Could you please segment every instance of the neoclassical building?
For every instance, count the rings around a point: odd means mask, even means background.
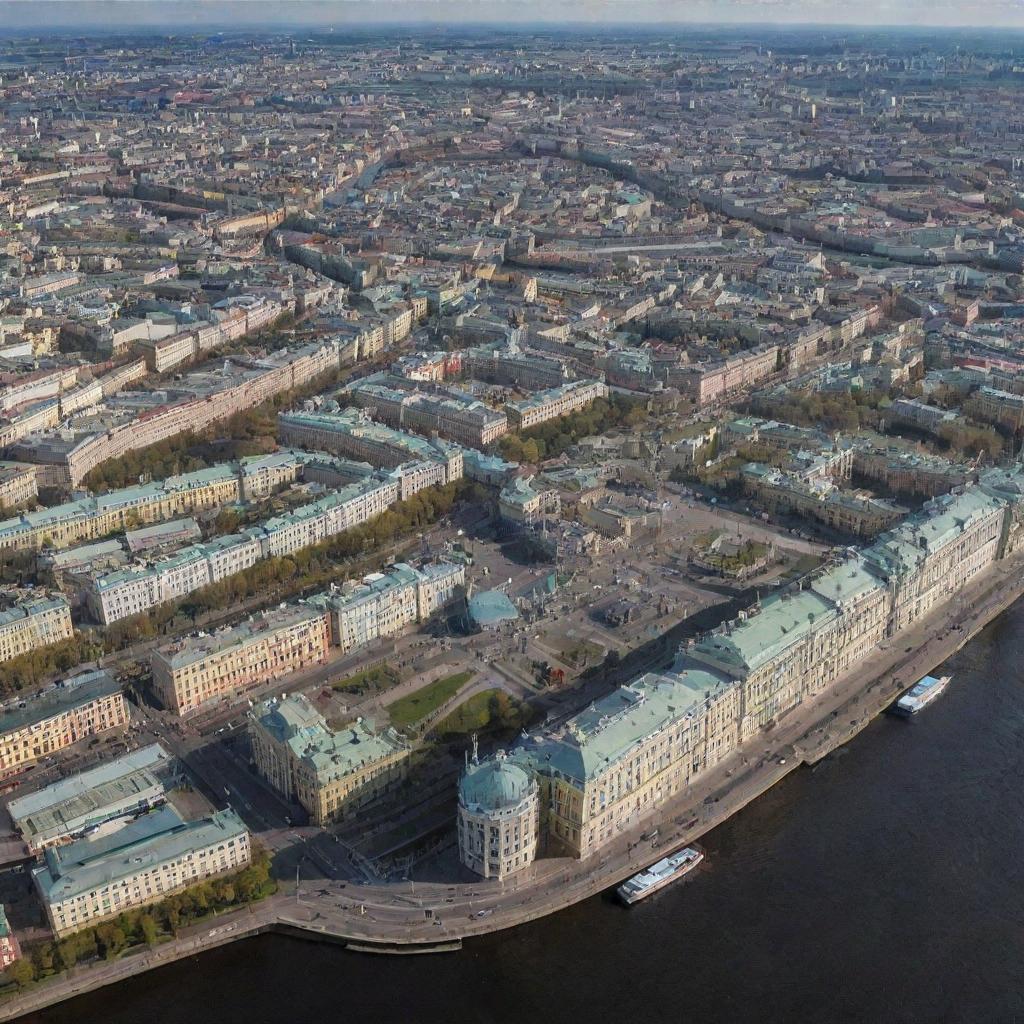
[[[269,700],[257,706],[252,713],[250,733],[253,759],[257,770],[285,799],[297,801],[308,813],[312,822],[321,826],[344,819],[357,809],[391,791],[408,776],[410,747],[391,729],[377,733],[361,718],[334,731],[304,695],[297,695],[278,700]]]
[[[502,751],[494,759],[468,766],[459,786],[458,819],[458,839],[462,862],[482,877],[499,879],[527,868],[535,859],[539,834],[539,788],[533,774],[511,761]]]
[[[703,637],[685,644],[671,672],[647,673],[606,696],[559,727],[527,737],[514,751],[466,768],[459,799],[459,842],[463,864],[488,877],[513,873],[529,865],[524,856],[528,783],[537,784],[536,849],[586,858],[691,785],[695,779],[747,742],[755,741],[788,712],[824,690],[866,658],[881,643],[953,599],[978,574],[1024,545],[1024,470],[1019,466],[983,472],[977,481],[934,500],[862,551],[852,553],[790,590],[771,596]],[[514,817],[519,831],[490,831]]]

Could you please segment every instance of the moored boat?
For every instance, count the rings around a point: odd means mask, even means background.
[[[898,714],[909,716],[917,713],[925,708],[943,693],[951,681],[951,676],[935,677],[927,675],[918,682],[895,703],[893,710]]]
[[[633,876],[618,887],[617,894],[628,906],[648,896],[695,869],[704,859],[704,853],[695,847],[687,847],[661,860]]]

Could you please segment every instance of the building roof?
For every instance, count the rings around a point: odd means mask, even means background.
[[[516,806],[537,790],[537,785],[531,774],[518,765],[502,756],[494,759],[471,765],[466,770],[459,784],[459,800],[467,809],[492,811]]]
[[[210,817],[187,822],[171,807],[164,806],[142,817],[116,832],[93,838],[85,838],[64,846],[47,848],[45,855],[45,863],[34,871],[34,877],[44,899],[50,903],[58,903],[148,870],[192,852],[244,836],[248,830],[236,813],[229,809],[213,813]]]
[[[105,819],[119,808],[135,805],[143,798],[154,799],[164,792],[164,780],[174,763],[174,758],[158,744],[152,744],[92,769],[56,782],[36,792],[11,801],[8,810],[15,825],[30,846],[36,838],[65,834],[92,822]]]
[[[386,759],[405,749],[406,745],[393,729],[375,732],[370,723],[361,718],[333,732],[325,720],[304,695],[295,695],[279,700],[269,700],[258,706],[254,713],[258,724],[278,742],[289,746],[295,756],[316,778],[320,785],[339,779],[372,763]]]
[[[803,639],[823,622],[837,615],[834,604],[813,591],[802,590],[796,593],[772,595],[763,602],[760,611],[706,636],[691,649],[690,654],[701,661],[705,661],[734,675],[745,675],[778,656],[789,647]]]
[[[601,385],[604,382],[595,379],[575,380],[558,386],[534,392],[524,399],[507,402],[507,407],[521,414],[533,409],[542,408],[548,404],[574,392]]]
[[[518,763],[548,774],[556,772],[581,783],[605,773],[628,756],[633,749],[657,732],[675,723],[694,718],[705,703],[724,694],[736,685],[722,675],[701,666],[687,666],[678,671],[645,674],[596,702],[570,720],[560,733],[533,737],[510,755]]]
[[[72,709],[121,691],[120,683],[105,670],[94,670],[72,677],[37,695],[19,703],[25,704],[0,714],[0,735],[21,729],[64,713]]]
[[[478,625],[484,628],[497,625],[502,622],[515,620],[519,618],[519,613],[505,592],[496,590],[478,592],[469,599],[469,613],[472,620]]]
[[[0,611],[0,629],[29,617],[60,608],[68,608],[68,603],[62,596],[41,596],[20,602]]]

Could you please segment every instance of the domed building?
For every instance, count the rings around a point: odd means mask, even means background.
[[[510,760],[501,752],[490,760],[468,765],[459,786],[458,834],[460,857],[463,864],[484,878],[502,878],[527,868],[535,859],[539,832],[539,798],[537,781],[530,772]]]

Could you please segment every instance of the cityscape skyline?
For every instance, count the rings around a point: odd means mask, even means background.
[[[989,0],[971,4],[909,0],[897,5],[884,0],[870,0],[853,8],[836,0],[682,0],[662,4],[643,0],[578,0],[552,8],[537,2],[499,3],[493,0],[457,3],[451,0],[293,0],[279,4],[264,0],[173,0],[169,4],[148,0],[0,0],[0,31],[36,29],[110,31],[184,29],[306,29],[310,28],[438,25],[591,28],[726,25],[758,27],[797,27],[917,29],[1024,29],[1024,3],[1019,0]]]
[[[607,999],[607,1011],[672,1024],[715,966],[704,945],[687,953],[681,920],[770,918],[778,943],[732,935],[744,945],[760,984],[796,959],[813,962],[823,991],[816,1004],[869,1006],[878,984],[906,1016],[806,1011],[802,978],[773,1003],[794,1021],[947,1019],[929,1010],[949,995],[874,938],[920,950],[934,975],[962,949],[995,946],[1003,959],[958,972],[985,1008],[1016,992],[1020,956],[984,913],[974,933],[901,926],[907,871],[880,870],[861,901],[854,940],[824,959],[820,932],[793,945],[793,925],[827,919],[859,865],[831,857],[864,796],[903,799],[900,826],[868,826],[844,840],[894,865],[888,840],[933,818],[935,838],[906,854],[928,898],[981,869],[971,902],[989,908],[1013,897],[1019,839],[997,822],[947,856],[963,813],[935,813],[937,768],[881,783],[853,750],[887,735],[904,752],[934,747],[935,726],[960,715],[962,761],[942,766],[974,798],[975,766],[1016,779],[1024,718],[1017,684],[969,720],[974,693],[962,648],[1009,633],[1024,606],[1024,36],[1006,28],[935,28],[954,8],[867,5],[861,19],[916,16],[907,29],[784,23],[847,13],[835,4],[43,3],[0,6],[0,1022],[110,986],[109,1013],[75,1019],[189,1024],[194,1020],[286,1020],[336,1014],[347,949],[447,958],[474,967],[493,933],[540,928],[565,944],[528,978],[517,957],[473,979],[489,991],[514,962],[522,990],[492,1020],[537,1017],[559,998],[569,948],[561,922],[593,910],[618,977],[649,942],[653,903],[628,907],[672,884],[674,966]],[[268,982],[254,956],[242,1000],[223,987],[214,949],[276,932],[334,946],[326,971],[296,970],[288,1013],[243,1008]],[[793,814],[772,790],[804,801],[848,745],[850,783],[802,839],[809,877],[831,890],[792,901],[775,883],[795,855],[773,848]],[[124,1004],[146,1005],[142,986],[113,986],[176,960],[211,988],[211,1011],[182,1017],[170,1002],[124,1020]],[[705,994],[703,1018],[734,1004],[739,945],[723,952],[730,970]],[[733,817],[761,798],[771,820],[724,842]],[[395,984],[410,1006],[433,992],[433,979]],[[727,868],[728,847],[754,848],[756,864]],[[653,21],[712,13],[735,25]],[[1019,4],[984,5],[986,19],[1017,17]],[[318,987],[331,988],[328,1009],[310,1013]],[[921,723],[895,733],[887,711]]]

